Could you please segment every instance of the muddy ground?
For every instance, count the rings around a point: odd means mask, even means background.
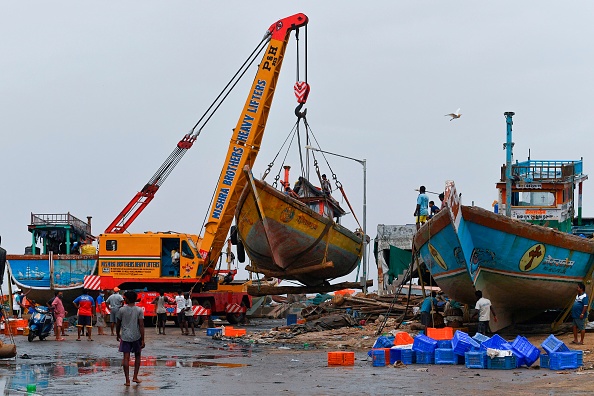
[[[147,346],[144,351],[140,377],[144,381],[139,385],[125,386],[115,337],[93,335],[94,341],[75,342],[76,334],[72,329],[64,342],[36,340],[30,344],[24,336],[15,336],[18,353],[17,360],[0,360],[0,382],[5,383],[5,394],[26,394],[27,385],[35,384],[37,394],[50,395],[78,394],[93,395],[164,395],[228,394],[237,395],[385,395],[461,395],[470,394],[497,395],[507,392],[517,395],[547,394],[552,395],[592,394],[594,390],[594,373],[590,351],[594,345],[594,333],[587,333],[584,358],[586,369],[557,372],[546,369],[524,368],[509,370],[485,370],[467,369],[463,366],[421,365],[373,367],[365,352],[374,339],[372,328],[339,329],[320,333],[302,335],[286,340],[272,339],[269,329],[282,325],[282,321],[258,320],[247,326],[248,338],[232,340],[214,340],[206,335],[204,330],[197,331],[196,337],[182,336],[179,330],[170,325],[167,336],[157,335],[154,328],[147,329]],[[338,349],[355,350],[356,359],[354,367],[327,367],[327,352]],[[529,337],[538,346],[548,335],[544,334]],[[558,337],[569,344],[573,336],[567,334]]]

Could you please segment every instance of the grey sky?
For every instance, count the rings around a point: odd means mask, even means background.
[[[31,239],[26,227],[30,213],[70,213],[82,219],[92,214],[94,234],[99,234],[153,174],[258,43],[267,27],[277,20],[301,11],[309,16],[308,120],[323,149],[368,161],[367,221],[368,235],[375,237],[377,224],[414,223],[415,189],[423,184],[431,191],[441,191],[447,178],[455,181],[464,203],[490,208],[505,155],[501,145],[505,140],[504,111],[514,111],[514,158],[524,160],[531,148],[532,159],[584,159],[584,171],[591,174],[594,115],[592,111],[594,4],[582,1],[564,3],[548,1],[506,2],[381,1],[367,2],[305,0],[300,2],[258,1],[155,1],[97,2],[54,1],[2,2],[0,8],[0,111],[2,186],[0,218],[2,245],[11,253],[22,253]],[[130,231],[135,232],[172,230],[199,233],[234,128],[255,72],[251,71],[210,123]],[[295,46],[292,37],[254,174],[261,174],[276,153],[294,123]],[[360,163],[328,156],[332,166],[361,218],[363,180]],[[584,183],[584,215],[593,216],[590,183]],[[450,123],[445,115],[460,107],[463,117]]]

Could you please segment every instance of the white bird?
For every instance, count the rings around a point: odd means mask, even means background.
[[[456,119],[460,118],[462,114],[460,112],[460,108],[454,113],[447,114],[444,116],[448,116],[453,117],[449,120],[451,121],[455,119]]]

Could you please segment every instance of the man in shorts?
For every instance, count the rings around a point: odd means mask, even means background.
[[[574,340],[571,342],[572,344],[583,345],[585,333],[585,326],[588,315],[587,316],[587,311],[589,303],[588,301],[588,297],[585,291],[585,287],[584,283],[580,282],[577,286],[577,295],[574,302],[572,308],[573,330]],[[578,341],[578,331],[580,334],[580,341]]]
[[[118,310],[116,329],[116,339],[120,342],[119,351],[123,353],[123,357],[122,364],[125,376],[125,386],[130,386],[129,367],[130,353],[134,353],[135,358],[134,365],[134,371],[132,381],[136,383],[142,382],[138,377],[141,360],[141,351],[145,346],[144,338],[145,334],[144,329],[144,315],[142,309],[135,305],[137,298],[137,293],[133,291],[127,291],[124,295],[126,304]]]
[[[63,295],[63,291],[56,291],[51,306],[53,310],[55,319],[54,329],[54,333],[57,341],[63,341],[66,339],[61,336],[63,333],[63,321],[65,317],[66,313],[65,309],[62,302]]]
[[[113,294],[108,297],[105,303],[109,305],[110,313],[110,318],[111,336],[115,336],[114,329],[116,323],[117,313],[120,308],[124,302],[124,298],[121,296],[119,287],[114,287]]]
[[[425,186],[420,186],[419,190],[419,194],[417,198],[417,203],[414,215],[416,218],[416,227],[417,231],[419,230],[421,225],[425,224],[427,220],[428,212],[428,204],[429,200],[427,195]]]
[[[164,291],[162,289],[156,298],[151,302],[156,306],[155,310],[157,314],[157,325],[159,333],[165,335],[165,327],[167,319],[167,312],[165,304],[171,304],[172,302],[168,297],[164,295]]]
[[[72,304],[78,309],[77,332],[78,336],[76,341],[81,341],[81,334],[84,334],[86,328],[88,342],[89,341],[93,341],[92,336],[92,323],[93,309],[95,305],[95,302],[93,298],[87,294],[87,290],[83,288],[83,294],[75,299]]]

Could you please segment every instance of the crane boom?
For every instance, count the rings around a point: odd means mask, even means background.
[[[200,254],[206,261],[207,267],[216,262],[224,246],[234,215],[240,195],[247,182],[242,170],[245,165],[252,167],[259,151],[282,63],[291,31],[306,25],[309,21],[306,15],[299,13],[292,16],[282,19],[271,25],[267,32],[270,40],[267,48],[264,54],[242,112],[233,133],[226,158],[218,183],[208,221],[205,226],[205,231],[200,248]]]
[[[152,200],[160,187],[184,155],[192,146],[197,137],[195,134],[186,134],[177,144],[175,148],[170,155],[148,182],[132,199],[116,217],[105,230],[106,234],[124,233],[130,225],[140,214]]]

